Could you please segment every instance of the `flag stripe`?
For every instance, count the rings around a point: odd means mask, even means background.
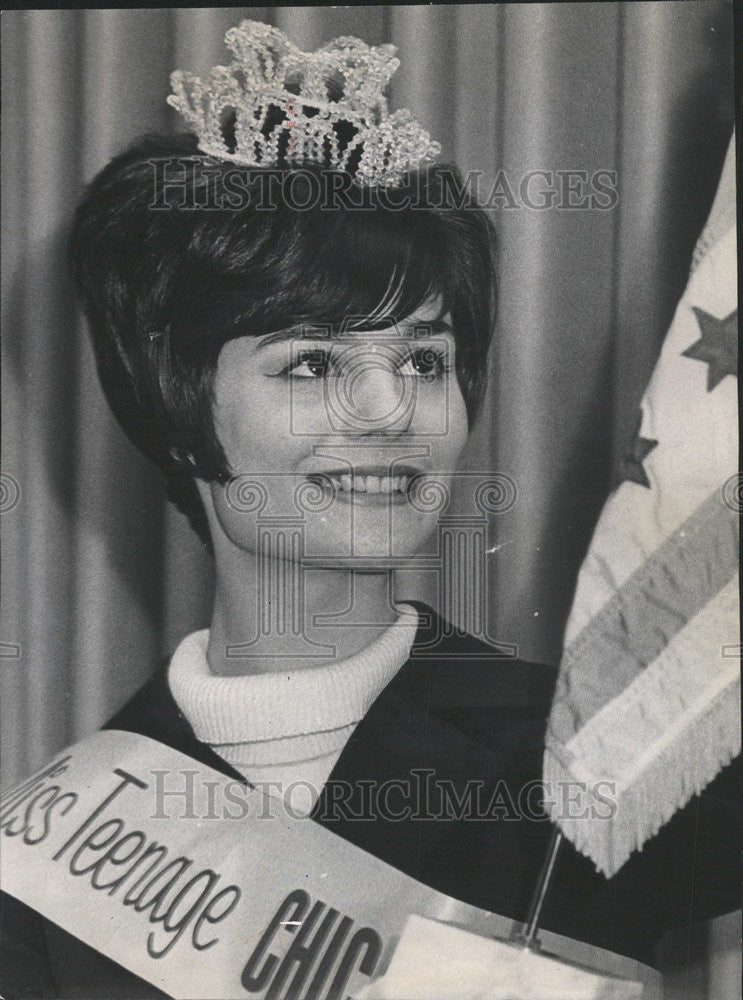
[[[738,593],[737,576],[674,637],[660,656],[622,694],[602,708],[568,745],[549,744],[545,760],[545,778],[552,781],[576,781],[584,783],[586,811],[597,805],[592,796],[594,788],[614,800],[616,808],[609,822],[605,803],[598,802],[597,813],[603,819],[589,823],[584,813],[571,818],[555,815],[568,838],[582,851],[590,855],[599,869],[610,875],[696,793],[740,751],[740,685],[739,656],[728,655],[739,639],[736,614]]]
[[[669,642],[729,581],[736,572],[738,555],[737,514],[724,503],[720,491],[715,491],[632,575],[566,649],[551,719],[551,738],[566,742],[605,705],[613,700],[659,655]],[[580,686],[571,683],[579,676]]]
[[[642,766],[645,751],[675,727],[686,712],[703,703],[707,691],[739,674],[738,657],[724,656],[725,646],[734,646],[738,638],[738,629],[724,634],[731,626],[731,611],[735,611],[737,603],[737,574],[730,582],[677,634],[654,662],[626,689],[615,699],[603,706],[566,746],[567,752],[582,762],[591,761],[592,774],[587,771],[581,777],[594,782],[599,775],[624,784],[632,784]],[[622,726],[609,723],[621,717]]]

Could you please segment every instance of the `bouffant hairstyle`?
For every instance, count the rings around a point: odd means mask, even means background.
[[[192,134],[177,136],[145,136],[112,161],[91,181],[76,211],[69,247],[73,275],[88,321],[103,390],[117,420],[134,444],[166,473],[169,494],[208,545],[208,528],[194,479],[226,481],[231,474],[213,422],[213,380],[220,350],[228,340],[309,325],[332,329],[375,329],[381,325],[366,322],[384,301],[392,304],[394,322],[402,320],[436,296],[451,315],[456,347],[456,373],[472,423],[484,388],[487,352],[496,318],[495,233],[487,214],[475,203],[454,167],[436,166],[411,172],[395,187],[361,188],[348,173],[329,172],[316,165],[277,169],[240,167],[202,155]]]

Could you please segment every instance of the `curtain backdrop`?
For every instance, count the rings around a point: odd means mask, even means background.
[[[709,211],[733,122],[731,15],[727,2],[554,4],[18,11],[3,13],[3,240],[4,434],[1,507],[4,560],[2,647],[4,780],[23,776],[66,743],[93,730],[134,690],[186,632],[207,624],[211,593],[210,562],[180,516],[164,504],[159,476],[131,447],[109,414],[97,384],[90,346],[74,303],[64,261],[69,216],[82,188],[113,154],[143,131],[178,128],[176,114],[165,105],[169,73],[177,66],[201,74],[227,58],[223,32],[245,16],[270,21],[308,49],[340,33],[397,45],[402,64],[391,86],[391,107],[409,107],[463,171],[480,171],[483,195],[499,184],[493,210],[500,237],[501,304],[489,395],[466,456],[469,469],[506,473],[519,491],[512,509],[492,517],[488,571],[490,636],[519,645],[521,657],[556,662],[576,573],[619,460],[634,432],[638,403],[686,278],[694,242]],[[591,179],[600,171],[616,172],[618,198],[606,207],[565,207],[565,193],[550,207],[528,207],[521,196],[523,180],[533,172],[572,171]],[[435,599],[430,580],[406,575],[400,595]],[[533,175],[532,206],[550,179]]]

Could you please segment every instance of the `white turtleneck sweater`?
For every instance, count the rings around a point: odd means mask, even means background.
[[[267,793],[284,799],[295,814],[309,814],[349,737],[370,706],[408,658],[418,623],[417,613],[412,606],[401,604],[399,618],[378,639],[350,658],[304,669],[229,677],[212,675],[207,659],[209,629],[188,635],[177,648],[170,663],[168,678],[173,697],[199,740],[207,744],[254,785],[262,785]]]

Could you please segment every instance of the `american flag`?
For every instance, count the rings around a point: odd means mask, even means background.
[[[731,142],[711,215],[694,253],[691,273],[642,402],[634,444],[622,464],[622,481],[604,507],[581,572],[568,625],[557,690],[549,724],[544,767],[545,781],[583,781],[589,794],[597,782],[612,781],[617,808],[611,818],[586,819],[553,815],[563,833],[609,877],[740,752],[740,654],[737,533],[743,478],[737,473],[737,290],[734,149]]]

